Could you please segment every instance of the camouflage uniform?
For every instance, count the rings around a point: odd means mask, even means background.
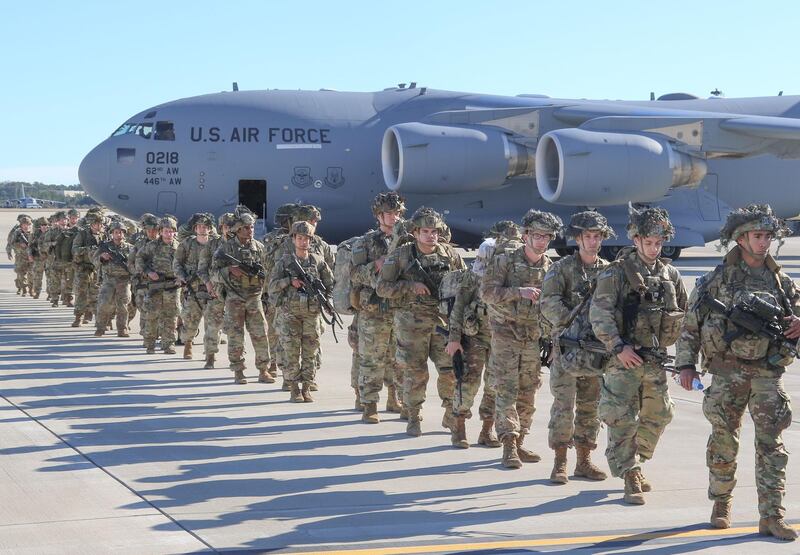
[[[291,266],[295,260],[311,279],[319,280],[328,291],[333,289],[333,275],[331,269],[321,256],[309,251],[307,258],[301,258],[294,254],[286,254],[277,260],[270,276],[268,289],[270,298],[274,298],[277,311],[276,322],[279,340],[282,344],[281,361],[284,377],[292,392],[291,400],[311,401],[310,391],[319,365],[318,359],[320,328],[320,305],[318,300],[313,296],[292,286],[291,281],[299,275]],[[293,224],[291,237],[300,234],[312,237],[315,229],[306,222],[297,222]],[[302,394],[299,398],[299,382],[302,382]]]
[[[556,467],[550,480],[559,483],[566,483],[566,452],[569,447],[575,446],[578,453],[578,464],[575,475],[596,479],[606,479],[605,475],[589,461],[589,452],[595,449],[600,423],[598,416],[598,407],[600,396],[602,369],[589,366],[578,368],[564,364],[564,356],[559,345],[559,337],[568,325],[572,330],[589,328],[587,297],[597,276],[609,263],[598,255],[593,265],[584,264],[578,250],[572,255],[565,257],[554,263],[545,276],[542,288],[541,303],[542,315],[552,324],[553,350],[553,360],[550,366],[550,388],[553,398],[549,426],[548,446],[556,452]],[[584,231],[596,231],[602,233],[604,239],[613,234],[604,217],[597,212],[588,211],[576,213],[572,216],[568,232],[569,236],[578,237]],[[572,313],[583,301],[585,307],[576,314]]]
[[[14,254],[14,268],[16,275],[15,284],[17,289],[17,293],[24,296],[30,291],[32,294],[32,277],[33,263],[29,258],[29,248],[30,244],[33,240],[33,231],[24,232],[21,226],[10,233],[6,249],[7,253],[10,257],[12,250]],[[33,224],[30,218],[26,217],[21,219],[20,223]]]
[[[496,399],[495,418],[497,431],[504,446],[503,465],[510,468],[519,468],[522,462],[538,462],[539,456],[522,448],[524,438],[529,432],[535,410],[535,395],[541,384],[540,377],[541,371],[540,338],[547,335],[548,329],[540,314],[540,303],[521,297],[520,287],[541,288],[544,276],[552,261],[544,254],[537,263],[531,263],[526,254],[526,246],[495,255],[482,280],[480,293],[488,308],[492,336],[488,369],[496,381]],[[559,234],[562,225],[559,218],[551,214],[530,210],[522,220],[526,233],[536,231],[555,236]]]
[[[74,311],[75,319],[73,327],[80,325],[82,316],[84,324],[91,319],[97,303],[98,287],[97,283],[98,279],[95,267],[92,261],[93,254],[103,239],[102,231],[95,232],[91,227],[92,223],[98,222],[102,223],[102,216],[87,214],[85,218],[86,225],[77,232],[72,244],[72,251],[75,270],[75,304]]]
[[[782,503],[785,492],[785,472],[788,456],[781,434],[791,424],[792,412],[789,397],[782,384],[782,375],[793,358],[767,339],[747,333],[727,343],[722,337],[737,328],[724,317],[698,301],[701,294],[720,301],[728,308],[750,293],[779,307],[785,315],[800,315],[800,294],[792,280],[768,254],[763,267],[751,268],[742,259],[741,246],[736,245],[728,253],[719,267],[699,279],[689,301],[690,310],[687,314],[676,350],[676,368],[694,368],[700,351],[703,355],[702,368],[712,375],[712,383],[705,391],[703,413],[712,426],[707,446],[707,463],[709,470],[708,498],[714,501],[716,517],[726,518],[717,512],[719,503],[727,506],[727,525],[721,526],[712,522],[714,526],[724,528],[730,525],[729,507],[736,482],[737,457],[743,413],[748,408],[755,426],[756,480],[759,514],[763,520],[784,518],[785,509]],[[731,213],[722,232],[724,244],[750,230],[766,230],[781,238],[787,231],[768,206],[752,206]],[[783,531],[792,537],[793,531]]]
[[[140,315],[140,333],[144,336],[144,324],[146,317],[146,306],[147,282],[150,280],[136,271],[136,256],[150,240],[146,229],[158,229],[158,219],[152,214],[146,213],[139,220],[142,231],[137,237],[130,239],[133,246],[131,255],[129,258],[129,266],[132,276],[131,285],[132,303],[138,311]],[[129,323],[135,316],[135,311],[129,311]]]
[[[148,353],[155,353],[155,339],[160,336],[162,349],[165,353],[174,354],[174,349],[176,324],[179,310],[178,292],[179,288],[172,265],[178,245],[175,239],[167,244],[160,236],[157,240],[149,241],[136,253],[135,262],[136,273],[146,279],[147,287],[142,315],[144,334],[144,345]],[[173,230],[177,229],[176,222],[170,218],[162,218],[159,223],[159,228],[170,226]],[[153,282],[144,275],[150,272],[159,273],[159,281]]]
[[[62,297],[62,283],[64,280],[64,264],[58,259],[58,255],[56,249],[57,243],[65,225],[66,213],[62,211],[54,213],[54,222],[44,235],[43,240],[43,248],[46,252],[48,256],[47,260],[48,270],[48,292],[53,307],[57,307],[59,302],[59,298]]]
[[[675,343],[687,301],[687,295],[678,270],[671,265],[669,259],[658,259],[652,267],[648,267],[633,247],[622,250],[613,264],[599,275],[590,307],[589,317],[594,334],[606,347],[609,353],[619,353],[624,345],[649,348],[659,355],[666,355],[666,347]],[[649,489],[648,484],[640,491],[634,490],[632,481],[642,482],[641,463],[652,458],[658,439],[673,416],[674,404],[669,396],[665,370],[661,363],[651,357],[644,357],[644,364],[627,370],[616,356],[610,356],[605,368],[599,411],[600,418],[608,428],[608,441],[606,455],[613,476],[626,478],[626,501],[638,504],[644,502],[641,492]],[[674,232],[664,209],[649,208],[640,213],[633,212],[628,229],[629,237],[671,236]],[[630,500],[629,494],[635,494],[639,499]]]
[[[389,254],[380,272],[376,287],[378,295],[391,300],[400,306],[395,313],[393,324],[397,341],[396,362],[404,378],[403,405],[408,408],[409,420],[406,433],[413,436],[420,436],[420,411],[424,401],[429,377],[427,359],[432,359],[438,372],[437,389],[445,411],[444,425],[452,428],[451,418],[455,380],[451,358],[445,353],[446,339],[435,331],[435,327],[442,323],[438,308],[438,287],[443,277],[447,272],[465,267],[460,255],[449,245],[440,239],[432,254],[426,255],[420,252],[415,241],[404,244]],[[442,233],[445,228],[440,215],[431,209],[422,207],[410,219],[414,228],[436,228]],[[426,280],[425,273],[434,286],[431,295],[417,295],[414,291],[415,284]]]
[[[29,256],[33,258],[31,278],[31,294],[34,298],[38,298],[41,292],[42,288],[44,274],[47,261],[47,254],[44,248],[44,235],[47,230],[46,228],[43,232],[42,227],[47,227],[48,223],[45,218],[38,218],[35,222],[35,228],[31,242],[28,251]]]
[[[131,255],[133,247],[123,239],[118,245],[112,239],[102,244],[93,254],[93,262],[98,268],[102,268],[103,278],[98,295],[96,323],[96,335],[103,335],[112,316],[116,311],[116,327],[118,336],[127,338],[128,314],[128,305],[131,299],[130,282],[130,272],[126,262],[115,260],[103,260],[101,253],[107,252],[108,249],[112,249],[128,260]],[[124,229],[123,225],[115,222],[109,229]]]
[[[181,339],[184,343],[184,358],[192,358],[192,342],[198,331],[200,323],[210,298],[205,283],[200,278],[198,269],[200,256],[206,245],[200,243],[195,236],[190,236],[179,243],[173,263],[174,274],[182,281],[189,285],[184,285],[184,295],[180,317],[183,324],[182,335]],[[190,286],[194,294],[189,291]]]
[[[225,294],[224,321],[225,330],[228,335],[228,356],[231,370],[235,373],[235,383],[246,383],[244,376],[245,365],[244,354],[244,331],[246,326],[255,350],[255,364],[260,373],[260,380],[270,384],[266,376],[270,363],[269,343],[266,330],[266,325],[261,298],[267,276],[251,276],[246,274],[236,277],[230,270],[234,263],[223,255],[227,255],[246,263],[263,265],[264,255],[263,245],[254,239],[244,243],[235,236],[220,245],[214,255],[212,266],[212,271],[217,273],[219,279],[224,285]],[[248,214],[237,215],[235,230],[240,225],[252,225],[256,219]]]
[[[213,236],[199,253],[197,274],[199,278],[205,285],[208,292],[207,284],[211,284],[216,295],[207,300],[203,314],[205,324],[203,344],[206,361],[206,368],[212,368],[215,361],[216,354],[219,350],[220,336],[224,321],[224,286],[212,270],[213,256],[216,251],[226,240],[220,236]]]
[[[78,222],[80,220],[72,221],[80,216],[79,212],[74,209],[69,209],[68,214],[69,220],[66,227],[62,232],[60,237],[65,240],[69,244],[70,256],[70,260],[61,259],[64,264],[62,276],[63,277],[61,289],[62,291],[62,303],[66,306],[72,307],[75,290],[75,282],[76,268],[71,253],[71,245],[80,229]]]

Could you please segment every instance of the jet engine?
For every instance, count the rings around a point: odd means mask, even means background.
[[[662,198],[673,188],[699,184],[708,170],[704,160],[678,151],[665,140],[656,137],[636,134],[591,131],[575,128],[567,128],[549,132],[542,136],[536,149],[536,181],[539,192],[547,202],[565,205],[601,206],[624,204],[630,202],[650,202]]]
[[[396,124],[385,131],[382,144],[382,165],[384,180],[390,189],[406,193],[442,194],[495,189],[501,187],[509,177],[533,173],[534,153],[524,146],[509,140],[508,135],[498,130],[486,128],[434,125],[417,122]]]

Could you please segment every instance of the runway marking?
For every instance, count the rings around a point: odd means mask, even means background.
[[[418,554],[457,551],[473,551],[491,549],[543,547],[548,546],[564,546],[588,544],[636,542],[659,539],[680,539],[753,534],[758,532],[758,526],[750,526],[725,529],[705,529],[676,532],[665,531],[606,535],[551,538],[522,540],[487,541],[483,542],[422,545],[412,545],[392,547],[376,547],[335,550],[296,552],[292,552],[293,555],[393,555]],[[796,529],[800,529],[799,525],[791,525]]]

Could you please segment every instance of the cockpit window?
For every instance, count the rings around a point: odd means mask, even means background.
[[[155,136],[155,140],[159,140],[174,141],[175,139],[174,126],[172,122],[166,121],[157,121],[155,127],[156,131]]]
[[[153,127],[153,123],[125,123],[118,128],[111,136],[119,136],[129,134],[135,134],[149,140],[152,135]]]

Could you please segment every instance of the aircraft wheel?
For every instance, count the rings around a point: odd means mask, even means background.
[[[668,258],[674,261],[679,258],[682,251],[682,247],[672,246],[662,246],[662,256]]]

